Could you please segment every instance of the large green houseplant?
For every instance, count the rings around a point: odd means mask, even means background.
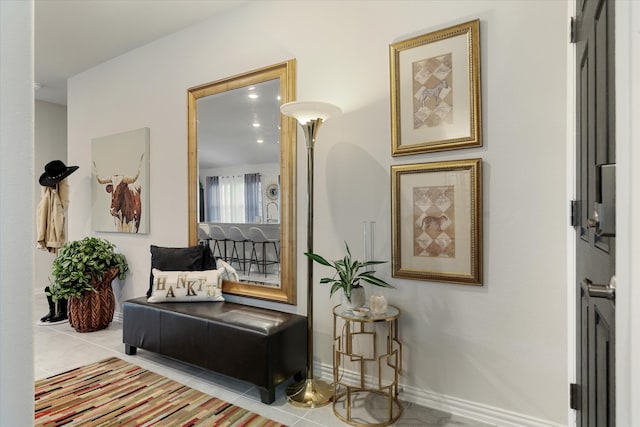
[[[69,303],[68,307],[69,319],[72,326],[80,332],[85,332],[102,329],[112,321],[115,302],[111,282],[116,277],[124,279],[128,270],[128,265],[124,255],[115,251],[115,245],[102,238],[86,237],[81,240],[66,242],[53,262],[52,273],[53,278],[49,292],[53,300],[68,299]]]
[[[333,261],[329,261],[320,255],[313,253],[305,253],[305,255],[321,265],[329,267],[334,270],[334,276],[321,278],[320,283],[325,284],[331,284],[330,297],[339,290],[342,290],[347,301],[354,306],[358,306],[363,304],[354,304],[354,290],[362,290],[361,281],[380,287],[392,288],[393,286],[375,275],[376,271],[366,269],[371,266],[386,263],[386,261],[364,261],[352,260],[352,256],[348,245],[345,241],[346,253],[344,258]]]
[[[115,245],[104,239],[93,237],[86,237],[81,240],[67,242],[61,249],[58,255],[53,262],[53,282],[49,288],[54,301],[63,298],[75,297],[82,298],[86,291],[97,292],[94,286],[94,280],[101,281],[105,273],[114,268],[118,269],[117,275],[119,279],[124,279],[128,270],[128,265],[124,255],[115,252]]]

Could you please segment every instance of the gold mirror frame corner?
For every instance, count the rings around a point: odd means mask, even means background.
[[[281,273],[280,288],[272,288],[243,282],[223,281],[223,293],[266,300],[293,305],[297,304],[297,272],[296,249],[297,236],[296,199],[297,190],[296,177],[297,153],[296,149],[297,131],[295,119],[281,115],[280,162],[280,178],[281,182],[280,195],[282,203],[281,214]],[[200,98],[245,86],[275,79],[280,79],[280,90],[281,104],[296,100],[296,59],[291,59],[280,63],[187,89],[188,131],[188,237],[189,245],[198,245],[197,193],[198,189],[197,126],[197,102]]]

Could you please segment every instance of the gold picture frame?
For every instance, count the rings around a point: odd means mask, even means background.
[[[392,204],[392,277],[456,283],[482,286],[482,159],[472,159],[391,166]]]
[[[480,22],[478,19],[395,43],[390,45],[391,124],[392,134],[392,155],[397,156],[482,146],[480,63],[480,49],[479,36]]]

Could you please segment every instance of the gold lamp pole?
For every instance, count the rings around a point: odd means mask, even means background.
[[[317,132],[322,123],[332,116],[338,115],[342,112],[340,108],[331,104],[320,102],[304,102],[296,101],[281,105],[281,112],[285,115],[295,118],[303,130],[306,138],[307,156],[307,202],[308,210],[307,233],[307,252],[313,253],[313,235],[314,167],[314,148]],[[305,380],[293,384],[287,388],[288,401],[294,406],[305,407],[320,407],[329,403],[333,396],[333,386],[321,380],[315,380],[313,373],[313,358],[314,354],[313,347],[313,260],[308,257],[307,266],[307,327],[308,331],[307,356],[307,375]]]

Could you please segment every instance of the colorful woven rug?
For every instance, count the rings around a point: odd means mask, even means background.
[[[85,426],[193,426],[266,427],[285,426],[259,415],[193,389],[155,373],[114,357],[41,380],[35,382],[35,426],[60,426],[64,425]]]

